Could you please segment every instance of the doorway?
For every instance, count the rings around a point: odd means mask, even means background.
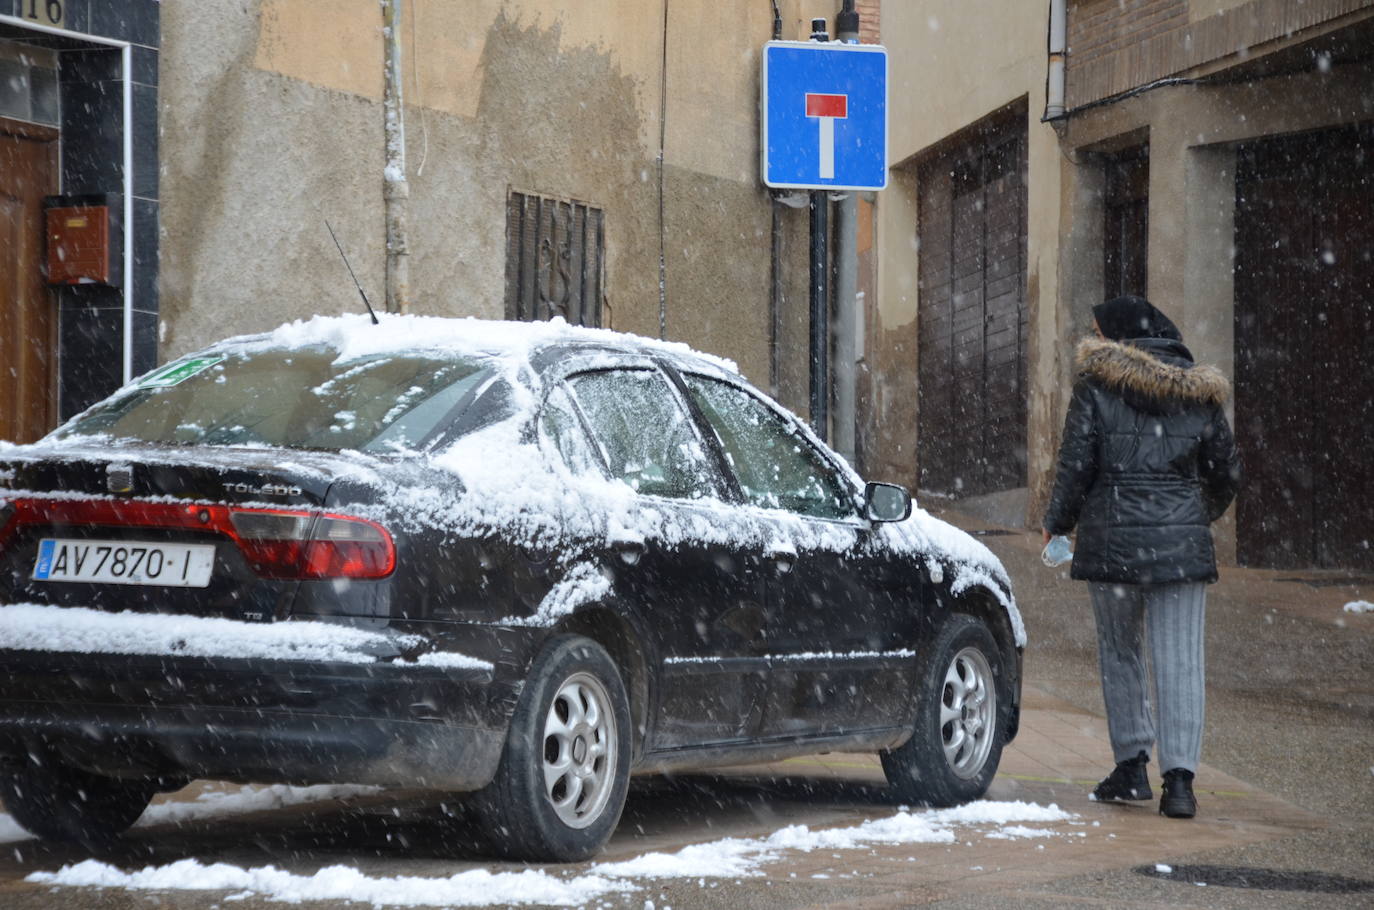
[[[57,192],[58,131],[48,127],[0,118],[0,323],[6,327],[0,334],[0,440],[29,443],[53,428],[56,417],[57,310],[54,296],[45,283],[43,197]]]
[[[1027,315],[1026,298],[1027,205],[1025,113],[1018,105],[1010,116],[993,120],[920,168],[919,237],[918,458],[920,491],[962,499],[1026,486],[1027,389],[1026,384]]]
[[[1254,143],[1239,150],[1237,172],[1235,311],[1236,373],[1236,432],[1246,463],[1246,481],[1237,502],[1238,560],[1242,565],[1275,568],[1374,568],[1374,466],[1374,384],[1369,367],[1374,348],[1374,124]]]

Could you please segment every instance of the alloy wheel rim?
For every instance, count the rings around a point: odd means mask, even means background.
[[[942,745],[947,763],[954,774],[961,779],[975,778],[983,769],[989,755],[995,734],[996,692],[991,668],[985,656],[976,648],[968,647],[955,654],[946,672],[941,696],[940,717]]]
[[[550,704],[543,730],[543,777],[546,796],[561,821],[572,828],[586,828],[600,817],[610,798],[618,763],[616,725],[609,694],[599,680],[587,673],[577,673],[568,677],[559,687]]]

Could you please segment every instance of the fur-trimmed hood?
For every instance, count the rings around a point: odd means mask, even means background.
[[[1076,363],[1079,373],[1094,380],[1107,389],[1120,395],[1135,407],[1150,410],[1172,410],[1182,405],[1222,405],[1230,398],[1231,386],[1225,376],[1214,366],[1194,364],[1188,351],[1181,343],[1155,339],[1143,339],[1130,342],[1119,342],[1087,336],[1077,346]]]

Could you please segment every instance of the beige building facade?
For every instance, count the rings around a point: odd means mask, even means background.
[[[1249,483],[1220,529],[1223,559],[1279,569],[1374,567],[1374,479],[1368,461],[1373,384],[1367,370],[1374,324],[1374,63],[1374,4],[1357,0],[1071,0],[1062,4],[1063,89],[1049,79],[1053,3],[931,2],[883,5],[882,32],[905,109],[894,114],[893,181],[878,207],[879,286],[868,366],[881,377],[868,419],[879,429],[867,459],[922,489],[928,500],[957,499],[963,508],[1036,527],[1052,484],[1054,459],[1071,380],[1073,342],[1091,327],[1090,306],[1118,293],[1142,293],[1174,317],[1197,358],[1220,366],[1236,383],[1232,412]]]
[[[606,4],[580,0],[483,0],[464,4],[408,0],[402,6],[401,43],[409,200],[410,281],[413,313],[499,318],[509,315],[510,261],[525,258],[525,302],[537,318],[564,311],[570,280],[588,300],[587,321],[615,329],[678,339],[734,359],[756,383],[769,384],[772,207],[757,178],[757,52],[774,27],[770,4]],[[252,330],[320,311],[352,310],[360,305],[323,223],[330,217],[365,287],[378,301],[384,279],[383,37],[376,0],[261,0],[255,3],[164,3],[163,130],[185,144],[166,155],[162,300],[163,354],[177,355],[224,332]],[[805,299],[805,264],[796,265],[798,217],[784,213],[787,297]],[[798,3],[782,3],[788,30],[802,29]]]
[[[1076,339],[1090,327],[1090,305],[1119,292],[1145,293],[1178,321],[1195,353],[1236,379],[1235,421],[1252,479],[1222,530],[1224,556],[1251,566],[1374,566],[1374,484],[1360,454],[1371,449],[1370,380],[1370,124],[1374,122],[1374,0],[858,0],[863,39],[889,48],[889,187],[857,202],[858,386],[855,463],[864,475],[909,484],[923,499],[1034,527],[1048,494]],[[5,385],[0,438],[30,439],[143,370],[228,335],[362,307],[330,229],[375,306],[387,298],[387,120],[383,7],[374,0],[72,0],[58,5],[6,0],[0,13],[0,193],[5,199],[3,276],[4,357],[17,379]],[[834,24],[841,0],[615,3],[586,0],[401,0],[398,30],[410,312],[488,318],[552,318],[674,339],[735,360],[750,379],[802,414],[808,412],[808,216],[803,197],[768,192],[759,175],[759,51],[771,37],[806,40],[813,16]],[[108,232],[107,268],[54,283],[46,219],[55,207]]]
[[[25,316],[24,374],[25,420],[0,429],[5,438],[30,439],[147,368],[230,334],[256,331],[309,315],[363,309],[329,231],[331,227],[374,306],[386,299],[386,124],[383,9],[375,0],[72,0],[49,22],[42,5],[3,0],[0,4],[0,59],[29,79],[15,105],[0,97],[0,136],[18,136],[25,156],[48,168],[13,229],[33,241],[4,270],[35,279],[4,306],[6,319]],[[736,361],[749,379],[806,409],[807,212],[776,202],[759,180],[759,66],[761,46],[775,36],[806,41],[812,15],[834,17],[837,1],[604,3],[588,0],[399,0],[410,312],[451,316],[551,318],[684,341]],[[45,283],[44,213],[62,195],[101,203],[117,269],[68,287]],[[37,121],[29,110],[50,83],[62,92]],[[84,76],[97,84],[89,92],[66,87]],[[91,95],[109,100],[89,119]],[[6,165],[21,159],[5,145]]]

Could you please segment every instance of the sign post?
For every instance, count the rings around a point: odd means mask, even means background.
[[[888,119],[886,50],[880,46],[828,42],[824,19],[815,19],[811,42],[772,41],[763,46],[761,83],[761,176],[769,188],[811,190],[810,361],[811,367],[810,414],[812,426],[823,440],[829,438],[829,213],[831,192],[849,191],[839,206],[837,263],[836,404],[836,442],[842,455],[854,459],[855,285],[856,257],[854,191],[877,191],[886,187]],[[850,33],[841,37],[857,38],[858,20],[848,3]]]

